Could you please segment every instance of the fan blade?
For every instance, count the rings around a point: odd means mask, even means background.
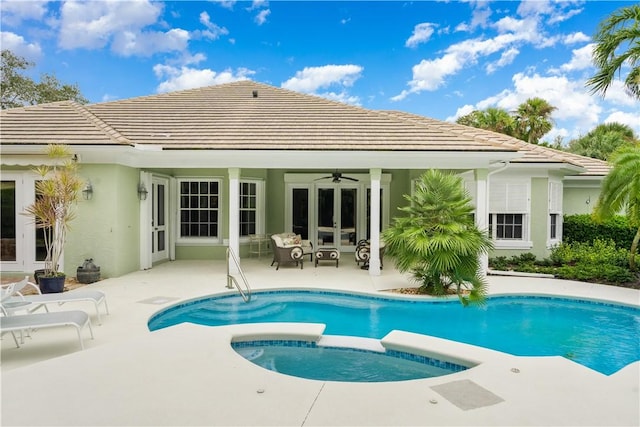
[[[321,177],[314,180],[315,181],[321,180],[325,179],[334,178],[333,176],[324,176],[326,177]]]
[[[359,180],[355,178],[344,176],[343,176],[340,178],[356,182],[360,181]]]

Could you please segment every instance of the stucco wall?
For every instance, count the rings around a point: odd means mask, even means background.
[[[563,195],[563,213],[567,215],[580,214],[588,214],[592,213],[600,193],[600,188],[578,187],[565,187]]]
[[[79,203],[76,219],[72,223],[65,252],[65,274],[75,277],[77,268],[88,258],[93,258],[96,265],[100,266],[102,278],[114,277],[137,270],[139,266],[139,203],[137,196],[138,170],[129,167],[109,165],[82,165],[80,171],[84,179],[90,179],[94,190],[93,198],[87,201],[83,200]]]

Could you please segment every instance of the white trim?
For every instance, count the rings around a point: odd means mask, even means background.
[[[145,200],[139,200],[140,233],[139,237],[140,243],[140,269],[145,270],[152,267],[152,255],[151,251],[152,243],[151,223],[152,213],[152,197],[149,193]],[[143,184],[150,193],[152,186],[152,174],[144,171],[140,171],[139,176],[139,183]]]
[[[228,174],[229,178],[228,185],[229,196],[228,201],[228,231],[229,247],[238,259],[240,259],[239,244],[239,211],[240,177],[240,168],[228,168]],[[228,271],[235,274],[239,273],[238,266],[230,256],[229,258]]]
[[[176,215],[175,242],[176,246],[186,246],[215,245],[222,242],[222,232],[224,225],[223,221],[224,213],[224,192],[223,179],[219,177],[189,176],[180,176],[176,178],[176,191],[174,197],[176,201]],[[218,182],[218,218],[217,237],[181,237],[181,226],[182,226],[180,210],[181,210],[180,203],[181,191],[180,187],[182,182],[196,182],[195,181]]]
[[[265,181],[261,178],[247,178],[241,177],[239,181],[240,186],[244,183],[255,184],[256,188],[256,205],[255,209],[256,215],[256,229],[254,234],[265,234],[265,224],[266,222],[265,217],[266,213],[265,211],[266,205],[265,201],[266,197],[265,190]],[[249,242],[249,236],[240,236],[240,242]],[[238,213],[240,212],[241,208],[239,203],[238,209]],[[239,188],[239,197],[241,192]]]
[[[533,245],[533,241],[515,240],[494,240],[494,249],[523,249],[525,250],[532,249]]]

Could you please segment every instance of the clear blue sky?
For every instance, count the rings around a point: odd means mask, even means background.
[[[557,107],[554,129],[544,138],[549,141],[559,134],[567,141],[605,122],[616,121],[630,125],[640,135],[640,103],[625,94],[619,81],[611,87],[606,98],[589,95],[583,82],[595,72],[590,62],[591,40],[599,22],[616,9],[631,2],[605,1],[505,1],[501,2],[375,1],[340,2],[334,1],[251,1],[71,1],[1,0],[0,5],[2,23],[1,46],[36,63],[30,74],[36,79],[41,72],[53,73],[64,83],[77,83],[90,102],[100,102],[247,79],[375,109],[406,111],[448,121],[471,111],[494,106],[512,110],[529,97],[541,96]]]

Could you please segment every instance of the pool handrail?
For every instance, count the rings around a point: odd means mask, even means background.
[[[227,246],[226,253],[227,279],[227,283],[226,287],[229,289],[233,288],[234,285],[239,292],[243,300],[248,303],[251,300],[252,292],[251,288],[245,276],[238,260],[235,254],[231,248]],[[232,259],[245,286],[246,290],[243,290],[235,277],[231,274],[229,260]]]

